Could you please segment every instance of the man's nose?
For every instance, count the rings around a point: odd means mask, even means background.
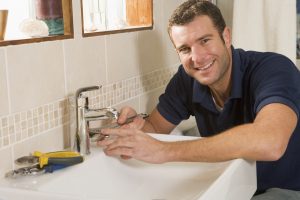
[[[205,50],[203,50],[205,49],[197,46],[196,47],[192,47],[191,52],[192,50],[191,57],[192,61],[195,62],[199,63],[200,62],[205,58],[206,54]]]

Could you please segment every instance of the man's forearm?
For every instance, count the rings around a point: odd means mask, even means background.
[[[285,152],[289,139],[295,128],[297,120],[297,116],[291,109],[284,105],[276,104],[270,104],[262,109],[253,123],[246,124],[237,126],[224,132],[214,136],[192,141],[186,141],[170,143],[166,143],[164,151],[165,161],[192,161],[213,162],[224,161],[238,158],[242,158],[252,160],[271,161],[278,160]]]
[[[168,134],[177,126],[169,122],[159,113],[157,109],[154,109],[146,120],[143,128],[142,129],[143,132],[150,133],[157,133]]]
[[[247,127],[252,125],[243,125],[230,130],[229,130],[214,136],[210,137],[201,138],[196,140],[191,140],[166,143],[164,151],[166,162],[173,161],[205,162],[218,162],[230,160],[237,158],[242,158],[254,160],[258,159],[258,155],[251,146],[255,143],[252,137],[255,137],[254,134],[247,134],[246,132],[242,133],[240,132],[249,128]]]
[[[143,125],[142,131],[146,133],[157,133],[157,132],[154,127],[150,121],[146,119],[145,122],[144,127]]]

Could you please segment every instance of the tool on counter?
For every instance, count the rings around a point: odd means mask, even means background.
[[[53,164],[47,165],[42,168],[40,168],[39,164],[35,164],[37,165],[27,166],[29,167],[23,167],[13,170],[10,171],[5,174],[5,178],[17,178],[21,176],[33,176],[40,175],[46,173],[51,173],[57,170],[59,170],[68,167],[68,165],[57,165]]]
[[[24,166],[23,167],[7,172],[5,175],[6,178],[15,178],[20,176],[37,175],[47,173],[51,173],[57,170],[61,169],[83,162],[84,158],[78,152],[68,151],[58,151],[54,152],[44,153],[37,151],[35,151],[32,155],[28,156],[24,156],[17,159],[16,158],[15,163],[18,165]]]
[[[26,156],[21,157],[15,160],[16,165],[27,165],[27,166],[31,165],[40,164],[39,165],[41,169],[44,165],[53,164],[64,165],[68,166],[83,162],[83,156],[80,155],[80,153],[72,151],[58,151],[54,152],[44,153],[37,151],[35,151],[32,155]]]
[[[89,129],[89,133],[91,137],[92,142],[100,141],[109,137],[109,136],[102,134],[101,131],[103,129],[114,128],[118,128],[122,126],[123,125],[133,122],[133,120],[137,117],[143,117],[141,118],[145,119],[150,116],[147,114],[142,113],[137,115],[136,115],[132,117],[127,118],[127,119],[124,124],[120,124],[116,122],[105,125],[99,128],[91,128]]]

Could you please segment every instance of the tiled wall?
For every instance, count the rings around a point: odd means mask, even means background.
[[[70,107],[74,106],[73,100],[75,95],[70,95],[69,97],[25,111],[12,114],[0,117],[0,148],[3,148],[52,129],[67,124],[74,119],[70,118]],[[109,84],[103,86],[98,90],[86,92],[89,99],[90,107],[99,108],[116,106],[122,102],[132,99],[164,87],[176,71],[177,67],[172,68],[165,68],[151,72],[145,75],[137,76],[132,78]]]
[[[163,92],[165,85],[177,68],[179,61],[167,34],[166,27],[168,18],[172,10],[183,0],[154,0],[154,30],[82,38],[81,33],[80,1],[75,0],[73,4],[74,39],[12,46],[0,47],[0,174],[0,178],[9,170],[15,167],[13,160],[22,155],[27,155],[34,150],[47,151],[60,150],[70,145],[69,141],[70,123],[74,121],[69,115],[69,97],[73,95],[78,88],[95,85],[103,85],[99,91],[87,93],[91,98],[91,104],[96,107],[113,106],[119,108],[124,105],[132,106],[139,112],[149,112],[156,105],[158,96]]]

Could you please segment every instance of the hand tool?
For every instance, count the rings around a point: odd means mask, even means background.
[[[15,160],[16,165],[30,166],[38,164],[40,168],[43,168],[43,166],[52,164],[59,165],[63,165],[68,166],[76,164],[83,162],[84,158],[78,152],[70,151],[58,151],[54,152],[44,153],[37,151],[35,151],[32,155],[26,156],[21,157]]]
[[[62,168],[68,167],[68,165],[64,165],[54,164],[47,165],[42,168],[40,168],[39,164],[36,164],[31,166],[25,167],[23,167],[13,170],[10,171],[5,174],[5,178],[17,178],[23,176],[35,176],[40,175],[46,173],[51,173],[57,170],[64,169]]]
[[[122,126],[123,125],[133,122],[133,120],[137,117],[142,117],[144,119],[150,116],[147,114],[142,113],[128,118],[127,119],[124,124],[120,124],[116,122],[105,125],[99,128],[93,128],[89,129],[89,133],[91,137],[92,142],[100,141],[109,137],[109,136],[102,134],[101,131],[103,129],[114,128],[118,128]]]

